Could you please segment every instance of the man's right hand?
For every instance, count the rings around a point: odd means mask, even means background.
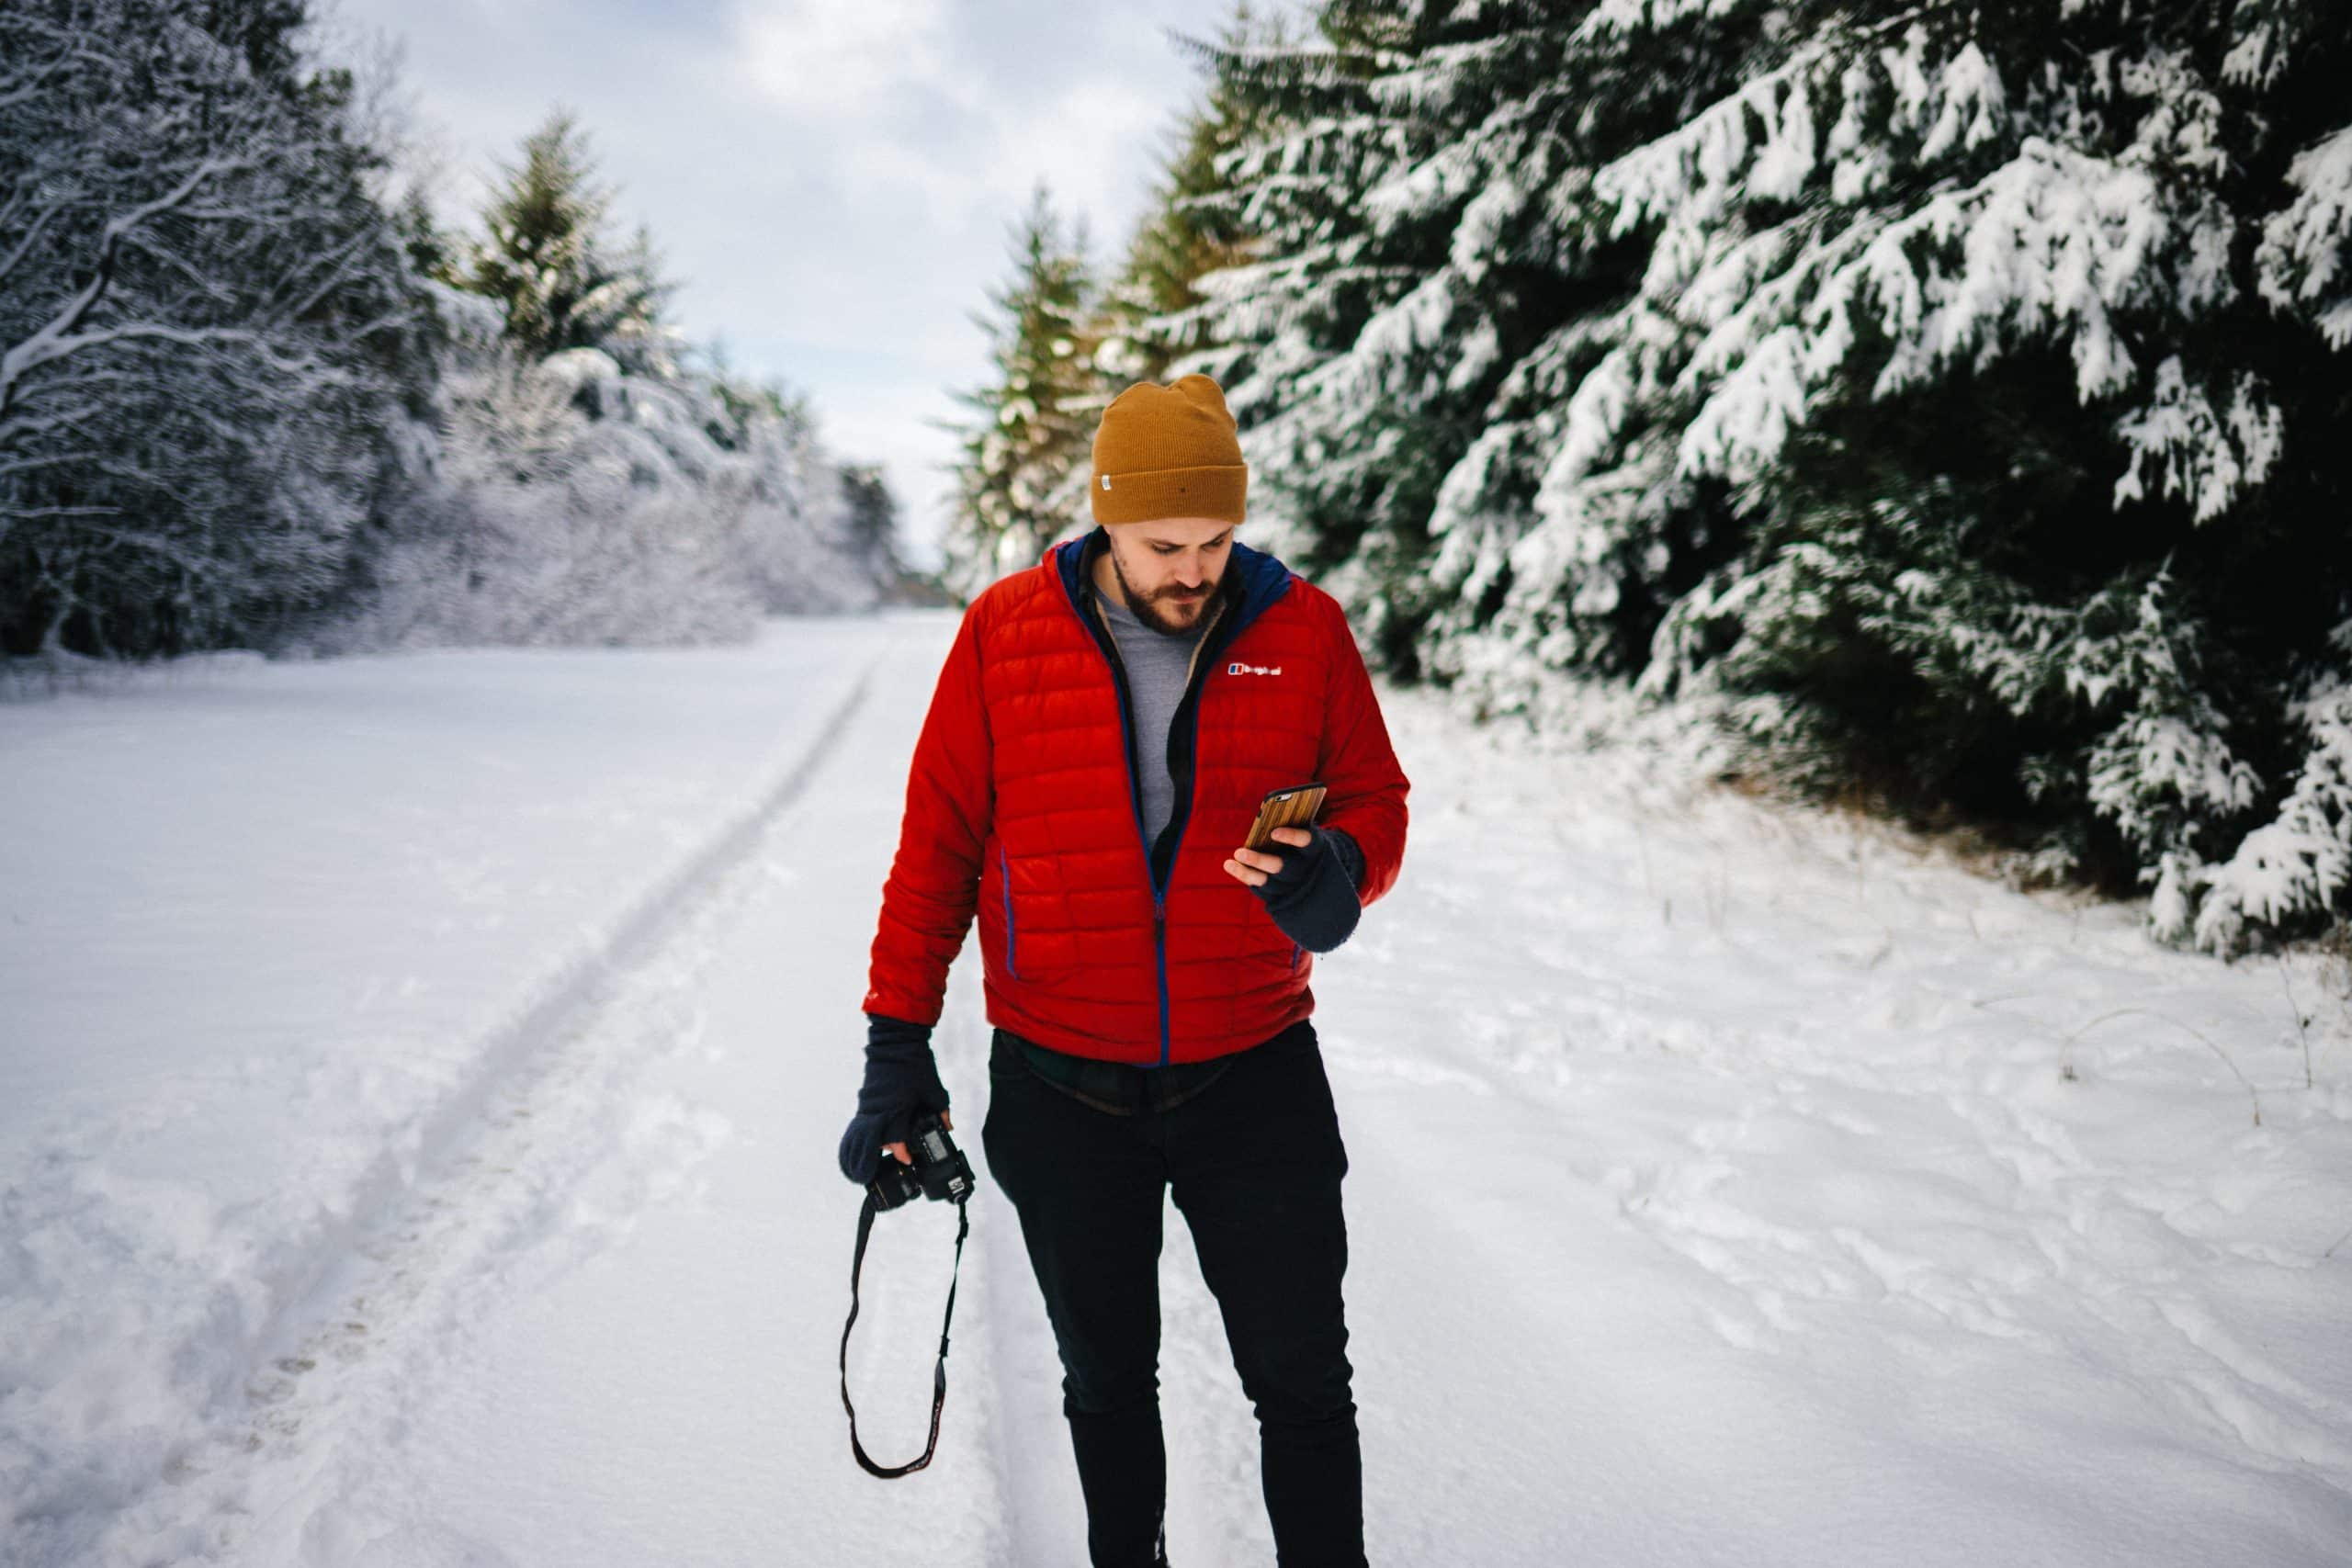
[[[865,1075],[857,1100],[857,1111],[845,1130],[838,1149],[838,1162],[845,1177],[860,1187],[872,1181],[884,1150],[909,1164],[905,1141],[915,1120],[925,1111],[946,1112],[950,1099],[937,1074],[929,1042],[930,1027],[870,1013]]]
[[[907,1144],[901,1140],[883,1145],[885,1151],[903,1164],[911,1164]],[[944,1111],[941,1111],[941,1121],[944,1128],[952,1131],[953,1126],[952,1116]]]

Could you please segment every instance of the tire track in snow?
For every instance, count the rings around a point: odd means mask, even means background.
[[[972,1303],[979,1321],[969,1337],[985,1345],[989,1400],[975,1423],[989,1457],[1004,1534],[1006,1568],[1083,1568],[1083,1503],[1069,1464],[1068,1437],[1059,1404],[1060,1369],[1019,1227],[1018,1216],[987,1169],[980,1134],[987,1100],[967,1089],[955,1134],[978,1176],[969,1247],[984,1266],[978,1273],[986,1282]],[[985,1085],[993,1028],[985,1021],[976,963],[957,963],[951,978],[950,999],[937,1032],[941,1067],[952,1085]],[[950,1367],[951,1403],[972,1369]]]
[[[528,1006],[484,1037],[470,1079],[438,1109],[405,1160],[385,1154],[339,1224],[315,1239],[301,1276],[273,1280],[266,1292],[277,1304],[260,1332],[235,1410],[224,1411],[203,1439],[175,1453],[154,1486],[122,1508],[103,1529],[99,1561],[207,1560],[242,1545],[309,1499],[321,1464],[305,1462],[342,1405],[387,1378],[413,1338],[513,1287],[498,1253],[543,1243],[570,1225],[575,1250],[628,1220],[623,1212],[582,1227],[560,1215],[576,1184],[617,1142],[679,1167],[722,1134],[684,1108],[632,1106],[607,1089],[695,1032],[692,981],[764,840],[799,801],[866,705],[885,653],[870,658],[794,761],[763,793],[639,899],[596,941],[553,968]],[[649,1190],[674,1173],[648,1172]]]

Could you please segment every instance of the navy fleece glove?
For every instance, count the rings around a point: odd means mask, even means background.
[[[1282,857],[1283,866],[1254,888],[1279,928],[1305,949],[1319,953],[1335,949],[1353,932],[1362,910],[1357,892],[1364,867],[1361,850],[1344,829],[1307,827],[1311,842],[1302,847],[1271,840],[1261,848]]]
[[[863,1187],[873,1179],[887,1144],[906,1141],[915,1120],[924,1111],[944,1111],[949,1108],[949,1097],[938,1076],[929,1043],[931,1027],[881,1015],[868,1014],[865,1074],[857,1101],[857,1112],[849,1122],[839,1145],[838,1158],[842,1173],[853,1182]]]

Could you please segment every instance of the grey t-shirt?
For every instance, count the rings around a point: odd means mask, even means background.
[[[1097,597],[1114,637],[1128,681],[1133,703],[1138,767],[1148,840],[1156,841],[1172,813],[1173,785],[1166,754],[1170,726],[1184,693],[1193,653],[1210,616],[1204,612],[1194,630],[1177,636],[1166,636],[1143,624],[1128,608],[1100,593]]]

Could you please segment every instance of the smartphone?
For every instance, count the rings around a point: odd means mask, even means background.
[[[1274,829],[1284,827],[1303,827],[1313,821],[1326,795],[1326,785],[1318,781],[1271,790],[1264,796],[1243,847],[1254,850],[1263,847]]]

